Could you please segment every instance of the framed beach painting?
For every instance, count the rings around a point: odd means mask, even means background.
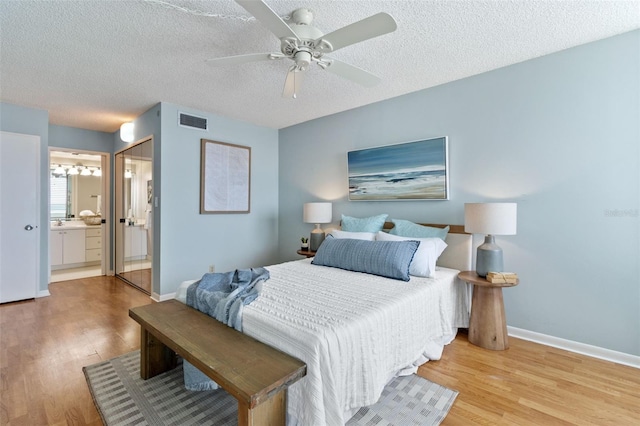
[[[200,213],[250,213],[250,188],[251,148],[243,146],[209,140],[201,139],[201,178]]]
[[[348,161],[349,200],[353,201],[402,200],[449,200],[448,171],[448,142],[447,137],[436,138],[352,151],[347,152]]]

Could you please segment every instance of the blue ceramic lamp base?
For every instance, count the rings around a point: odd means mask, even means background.
[[[479,246],[477,250],[476,267],[476,273],[481,277],[486,277],[488,272],[503,272],[503,254],[502,250],[495,242],[495,238],[491,235],[487,235],[483,244]]]
[[[320,228],[320,224],[316,224],[316,228],[310,233],[309,246],[309,250],[316,252],[320,246],[325,239],[325,235],[324,231]]]

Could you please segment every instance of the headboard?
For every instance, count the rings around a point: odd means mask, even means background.
[[[437,261],[437,265],[462,271],[472,270],[472,234],[466,233],[463,225],[430,224],[422,223],[420,225],[443,228],[449,225],[450,229],[445,240],[447,247]],[[384,230],[388,231],[394,227],[393,222],[385,222],[384,226]]]

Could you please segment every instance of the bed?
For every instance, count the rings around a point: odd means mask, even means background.
[[[471,236],[453,226],[446,238],[448,246],[439,257],[434,278],[411,276],[407,282],[359,272],[312,264],[313,258],[266,266],[271,278],[264,283],[259,297],[243,309],[242,325],[244,333],[304,361],[307,365],[307,376],[289,388],[287,418],[287,425],[343,425],[360,407],[373,404],[378,400],[385,385],[395,376],[415,373],[420,364],[441,358],[444,346],[454,340],[458,327],[468,327],[470,307],[470,293],[467,285],[456,278],[459,271],[471,269]],[[187,289],[194,281],[183,282],[175,297],[185,303]]]

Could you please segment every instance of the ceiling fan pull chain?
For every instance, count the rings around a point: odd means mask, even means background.
[[[293,88],[294,86],[293,93],[293,99],[297,99],[296,86],[296,76],[297,72],[294,72],[293,75],[293,79],[294,83]]]

